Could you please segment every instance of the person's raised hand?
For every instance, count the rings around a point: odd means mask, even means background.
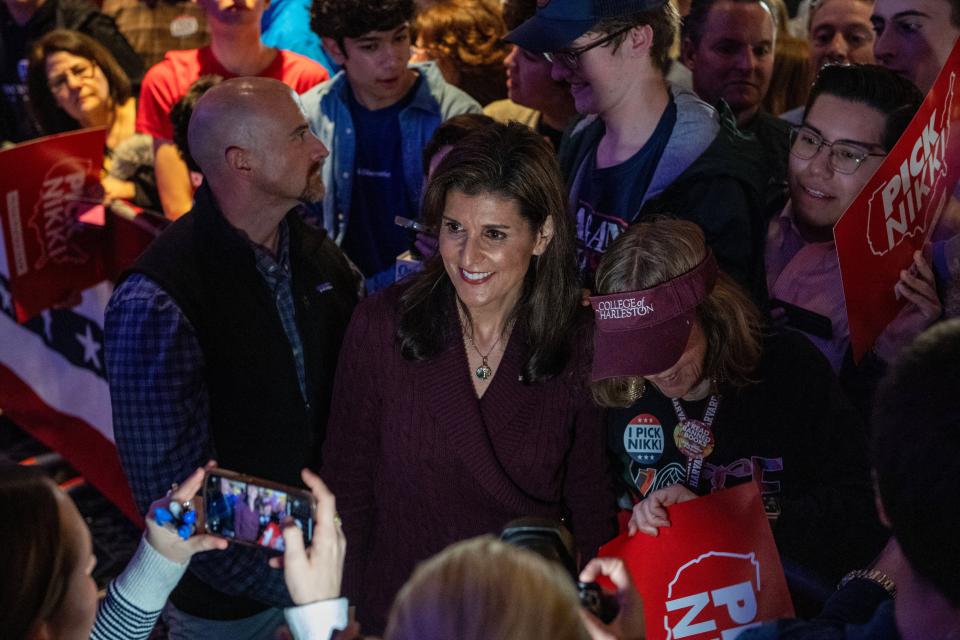
[[[595,582],[599,575],[607,576],[616,588],[619,612],[616,618],[608,624],[605,624],[585,609],[580,610],[586,629],[593,640],[639,640],[645,638],[645,622],[641,598],[634,585],[624,562],[621,558],[606,557],[592,559],[581,572],[579,580],[583,582]]]
[[[675,484],[651,493],[644,499],[634,505],[632,515],[628,523],[628,534],[632,536],[639,532],[654,536],[658,535],[658,528],[671,526],[666,508],[673,505],[694,499],[698,496],[682,484]]]
[[[184,565],[196,553],[205,551],[226,549],[228,545],[227,540],[206,534],[195,533],[186,539],[181,538],[173,527],[158,524],[156,520],[156,511],[161,508],[169,510],[171,503],[185,504],[190,501],[197,513],[203,510],[199,499],[194,498],[202,486],[204,475],[204,468],[198,468],[186,479],[172,489],[169,495],[152,503],[146,517],[146,540],[155,550],[171,561]],[[195,526],[199,529],[199,520]]]
[[[913,256],[913,262],[908,269],[901,270],[899,280],[895,286],[895,292],[898,297],[903,297],[918,308],[925,319],[932,322],[940,318],[942,314],[942,306],[937,293],[934,274],[930,262],[924,255],[922,251],[916,250]]]
[[[285,550],[283,558],[284,579],[294,603],[300,605],[339,597],[346,549],[346,541],[336,509],[335,498],[319,477],[307,469],[301,471],[302,480],[310,489],[317,502],[313,538],[309,548],[305,548],[301,530],[289,519],[285,521],[283,532]],[[271,561],[272,566],[279,566],[281,562]]]
[[[431,234],[417,231],[414,245],[423,258],[424,261],[428,260],[437,254],[439,242],[437,237]]]

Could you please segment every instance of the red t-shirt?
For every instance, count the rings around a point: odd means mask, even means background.
[[[169,51],[162,61],[151,67],[143,79],[136,124],[136,130],[163,140],[172,140],[173,128],[169,116],[172,107],[201,75],[216,74],[226,78],[238,77],[223,67],[213,54],[209,46],[197,49]],[[281,80],[299,94],[328,79],[329,75],[325,68],[315,61],[290,51],[279,49],[275,58],[258,76]]]

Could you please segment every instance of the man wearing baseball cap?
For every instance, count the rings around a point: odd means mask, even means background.
[[[569,185],[571,209],[577,220],[579,266],[589,288],[598,261],[610,243],[634,222],[655,213],[669,213],[700,224],[722,268],[762,298],[760,193],[767,179],[757,146],[737,133],[729,113],[721,114],[690,92],[669,86],[664,76],[680,19],[674,6],[665,0],[539,0],[536,15],[509,33],[506,39],[530,51],[542,53],[552,61],[553,79],[569,81],[580,120],[562,139],[559,159]]]

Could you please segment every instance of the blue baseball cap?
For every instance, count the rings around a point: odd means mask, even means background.
[[[535,15],[507,34],[504,39],[529,51],[537,53],[558,51],[568,48],[573,41],[589,31],[603,19],[621,17],[661,7],[668,0],[537,0],[537,9]]]

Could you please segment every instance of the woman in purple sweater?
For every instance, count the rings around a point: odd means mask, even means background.
[[[591,319],[579,303],[581,296],[575,268],[572,222],[566,211],[562,178],[550,146],[537,134],[516,123],[492,125],[465,138],[440,162],[427,189],[423,209],[426,222],[439,236],[439,251],[416,276],[364,301],[354,314],[341,352],[323,458],[323,474],[335,492],[348,543],[344,588],[367,632],[381,633],[392,598],[417,564],[458,540],[500,530],[508,521],[526,514],[565,520],[575,534],[583,562],[616,533],[615,505],[604,446],[601,412],[591,402],[587,385],[590,363]]]

